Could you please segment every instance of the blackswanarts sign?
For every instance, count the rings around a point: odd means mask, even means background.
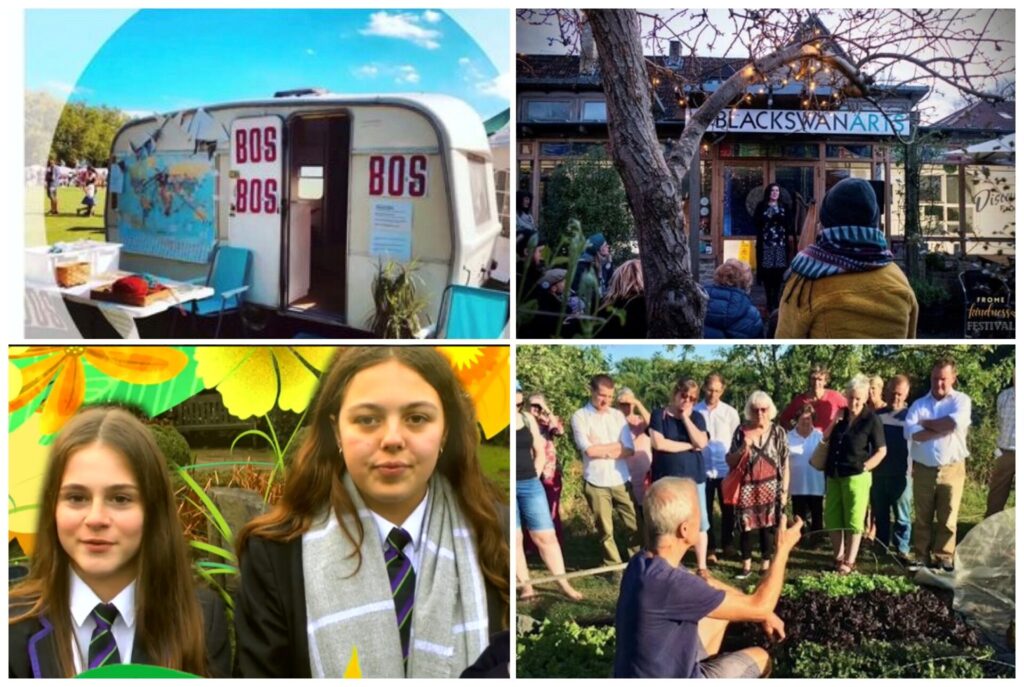
[[[720,111],[707,129],[712,132],[735,133],[780,133],[787,134],[798,133],[883,136],[906,135],[910,133],[909,113],[903,112],[861,111],[827,111],[738,109]]]

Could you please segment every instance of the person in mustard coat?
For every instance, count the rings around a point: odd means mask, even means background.
[[[880,212],[872,186],[864,179],[848,178],[835,185],[825,196],[820,213],[821,230],[814,243],[800,252],[792,262],[783,291],[775,338],[849,338],[902,339],[916,338],[918,307],[915,295],[905,275],[896,263],[879,226]]]

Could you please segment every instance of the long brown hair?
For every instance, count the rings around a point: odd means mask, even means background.
[[[436,468],[451,484],[461,509],[473,528],[481,568],[486,579],[499,591],[507,613],[509,598],[509,546],[498,516],[499,490],[483,475],[478,454],[479,435],[473,403],[462,387],[445,357],[433,348],[416,346],[362,346],[341,348],[320,383],[312,408],[312,415],[305,439],[289,469],[281,500],[270,513],[256,518],[244,526],[236,538],[239,556],[243,556],[248,537],[255,536],[279,542],[289,541],[308,531],[315,516],[329,504],[336,516],[342,533],[358,551],[363,541],[364,531],[342,480],[345,470],[344,461],[339,457],[333,417],[340,411],[344,394],[353,377],[363,370],[393,359],[416,372],[437,392],[442,403],[447,438]],[[355,524],[351,529],[344,516],[349,516]]]
[[[59,542],[56,524],[56,506],[66,467],[71,457],[82,448],[98,443],[115,451],[124,458],[137,483],[143,507],[143,533],[137,559],[136,584],[136,642],[156,665],[202,675],[208,674],[202,615],[193,583],[190,558],[178,518],[166,461],[148,428],[127,411],[109,406],[83,409],[64,426],[52,446],[40,506],[36,546],[27,578],[10,591],[12,606],[28,607],[25,612],[9,619],[9,624],[44,615],[52,625],[56,642],[58,668],[65,677],[73,677],[75,673],[71,651],[72,623],[70,611],[69,557]]]

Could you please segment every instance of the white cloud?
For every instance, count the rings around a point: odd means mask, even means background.
[[[397,68],[397,75],[394,82],[401,84],[417,84],[420,80],[420,75],[416,69],[416,68],[410,65],[404,65]]]
[[[476,84],[476,89],[481,94],[498,98],[508,101],[513,91],[514,82],[511,73],[500,74],[492,79],[481,81]]]
[[[400,13],[390,14],[386,11],[379,11],[371,14],[369,26],[358,31],[363,35],[386,37],[409,41],[430,51],[440,47],[438,40],[442,35],[440,31],[420,26],[421,17],[411,13]]]
[[[466,57],[462,57],[458,59],[458,64],[463,67],[470,66],[471,62],[470,58]]]
[[[376,65],[370,64],[360,66],[355,72],[356,76],[362,78],[373,78],[377,77],[379,73],[379,69]]]
[[[428,23],[434,24],[438,23],[442,20],[443,16],[440,12],[435,11],[431,10],[425,10],[422,15],[423,19]]]
[[[306,50],[305,48],[305,54],[308,55],[312,56],[316,54],[315,50],[311,48],[307,48]]]

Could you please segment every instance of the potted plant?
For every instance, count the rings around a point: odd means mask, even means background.
[[[422,327],[421,313],[426,306],[426,300],[418,294],[418,287],[422,282],[415,273],[418,267],[415,261],[406,265],[390,260],[378,262],[377,272],[372,282],[372,288],[375,310],[368,323],[370,329],[378,338],[412,338]]]

